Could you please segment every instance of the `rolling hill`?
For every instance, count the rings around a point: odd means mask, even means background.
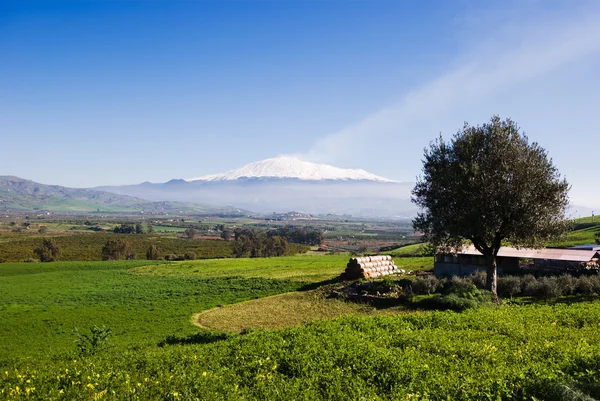
[[[138,198],[91,189],[65,187],[56,185],[47,185],[13,176],[0,176],[0,210],[26,211],[42,211],[66,213],[77,213],[100,212],[106,213],[117,212],[125,213],[130,212],[173,213],[199,214],[204,213],[246,213],[248,212],[229,207],[216,207],[191,203],[175,202],[169,201],[153,202]]]

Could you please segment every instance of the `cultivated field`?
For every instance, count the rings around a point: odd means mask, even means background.
[[[398,314],[320,297],[318,287],[333,280],[343,269],[347,256],[328,255],[254,259],[235,259],[151,264],[147,261],[24,263],[0,264],[0,306],[3,323],[0,327],[0,399],[192,399],[399,399],[480,399],[484,398],[557,399],[567,392],[597,394],[600,377],[600,303],[484,307],[458,314],[453,312],[416,312]],[[245,305],[262,300],[251,308],[273,308],[275,327],[298,325],[273,331],[254,330],[244,325]],[[201,322],[227,322],[226,331],[206,330],[195,325],[194,316]],[[228,304],[238,304],[228,313],[197,318],[198,312],[226,310]],[[101,330],[92,335],[92,326],[107,327],[113,332],[104,346]],[[286,305],[295,308],[293,313],[285,313]],[[425,266],[432,258],[417,261]]]
[[[346,286],[338,281],[350,255],[318,252],[282,258],[213,258],[232,255],[229,241],[180,239],[172,232],[165,234],[126,235],[106,233],[52,235],[64,250],[62,257],[76,258],[96,256],[103,241],[120,236],[132,242],[137,254],[158,241],[174,253],[183,253],[191,245],[202,259],[177,262],[139,260],[0,264],[0,399],[75,400],[103,399],[128,400],[322,399],[333,400],[361,399],[386,400],[433,399],[583,399],[600,397],[600,305],[595,280],[583,294],[576,287],[571,294],[533,297],[520,295],[500,306],[482,306],[462,312],[426,311],[445,296],[423,292],[429,276],[420,276],[419,288],[412,274],[384,280],[379,288],[414,284],[415,298],[409,303],[360,304],[330,297],[332,290]],[[433,260],[426,246],[417,243],[390,252],[399,268],[416,271],[432,270]],[[19,259],[29,254],[44,235],[4,232],[0,237],[1,253]],[[599,226],[581,226],[570,234],[571,243],[591,242]],[[478,290],[464,290],[465,305],[480,297]]]

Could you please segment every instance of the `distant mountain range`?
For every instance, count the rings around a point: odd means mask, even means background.
[[[193,214],[204,213],[219,213],[232,214],[239,213],[246,214],[249,212],[229,207],[216,207],[204,205],[169,201],[155,202],[129,196],[116,194],[92,189],[71,188],[54,185],[46,185],[13,176],[0,176],[0,211],[6,210],[23,211],[43,211],[63,213],[114,212],[120,212],[177,213]]]
[[[165,183],[154,184],[147,182],[138,185],[118,186],[105,186],[94,189],[156,201],[172,200],[220,205],[228,204],[257,212],[266,213],[294,211],[315,214],[347,214],[363,217],[409,217],[416,214],[416,209],[410,201],[410,192],[414,183],[401,183],[360,170],[346,169],[303,161],[289,156],[284,156],[252,163],[226,173],[203,176],[187,180],[175,179]]]
[[[416,216],[417,208],[409,201],[414,182],[397,182],[360,170],[339,168],[323,164],[311,163],[287,156],[283,156],[252,163],[226,173],[202,176],[190,179],[174,179],[165,183],[155,183],[145,182],[137,185],[105,186],[92,189],[78,189],[37,183],[16,177],[0,176],[0,210],[44,210],[58,212],[130,212],[143,211],[161,213],[203,214],[249,214],[248,210],[262,214],[283,213],[291,211],[316,215],[328,214],[391,218]],[[572,217],[591,215],[591,209],[572,205],[568,213]]]

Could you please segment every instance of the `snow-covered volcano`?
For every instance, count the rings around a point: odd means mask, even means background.
[[[364,180],[393,183],[394,181],[367,172],[361,169],[344,169],[324,164],[320,164],[304,161],[294,157],[288,156],[281,156],[248,164],[240,168],[224,173],[204,176],[188,179],[185,181],[230,181],[245,178],[291,178],[303,180]]]
[[[283,156],[252,163],[226,173],[203,176],[186,180],[176,179],[164,183],[152,184],[147,182],[137,185],[97,188],[104,191],[128,195],[155,201],[177,201],[230,206],[265,213],[296,211],[314,214],[350,214],[356,216],[390,217],[395,216],[413,216],[416,212],[416,207],[410,202],[410,191],[414,184],[397,182],[357,169],[346,169],[303,161],[293,157]]]

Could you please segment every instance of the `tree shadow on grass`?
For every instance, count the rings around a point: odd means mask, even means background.
[[[331,279],[325,280],[318,282],[312,283],[308,283],[299,288],[297,291],[301,292],[313,290],[326,286],[340,283],[342,281],[339,276]]]
[[[166,338],[158,343],[158,347],[163,347],[169,345],[180,345],[203,344],[207,344],[219,341],[226,340],[232,337],[234,335],[227,333],[223,332],[211,331],[206,330],[201,332],[186,336],[182,336],[182,337],[171,335]]]

